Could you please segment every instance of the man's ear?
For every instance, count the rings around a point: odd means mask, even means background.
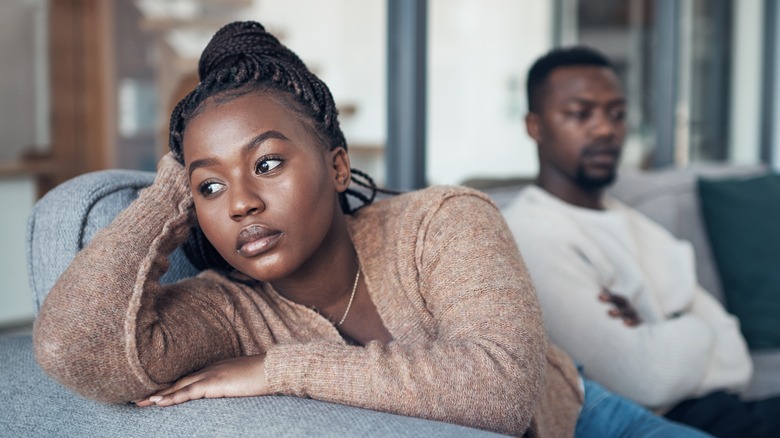
[[[351,182],[351,166],[348,154],[345,148],[340,146],[333,149],[329,152],[330,162],[332,169],[335,189],[340,193],[344,192],[349,186]]]
[[[544,133],[543,130],[540,117],[535,113],[531,112],[528,112],[525,117],[525,122],[527,134],[538,144],[543,144]]]

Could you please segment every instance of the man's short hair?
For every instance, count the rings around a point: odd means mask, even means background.
[[[607,67],[615,72],[615,67],[605,55],[598,51],[589,47],[583,46],[573,46],[553,49],[535,61],[529,71],[526,84],[527,88],[528,108],[530,112],[539,112],[543,96],[545,83],[552,72],[556,69],[561,67],[578,66],[592,66]]]

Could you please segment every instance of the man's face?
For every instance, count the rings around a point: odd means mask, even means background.
[[[625,99],[618,79],[610,68],[596,66],[573,66],[558,68],[551,73],[544,86],[536,113],[529,114],[527,121],[528,132],[538,143],[541,166],[556,176],[585,189],[600,189],[614,181],[621,151],[626,132],[625,121]]]

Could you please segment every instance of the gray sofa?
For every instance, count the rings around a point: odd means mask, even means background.
[[[294,397],[266,397],[196,401],[168,408],[137,408],[130,405],[108,406],[80,398],[46,377],[33,360],[30,336],[6,336],[0,339],[0,435],[5,436],[274,436],[496,436],[486,432],[449,424],[376,412]],[[153,173],[111,170],[80,176],[56,188],[36,204],[28,225],[28,265],[36,309],[77,251],[101,228],[137,196],[137,191],[153,182]],[[721,296],[717,273],[701,222],[695,183],[697,175],[726,176],[755,174],[764,170],[760,168],[717,167],[713,168],[663,171],[646,174],[625,172],[612,190],[614,195],[643,212],[668,228],[679,237],[691,240],[696,248],[701,283],[717,296]],[[755,354],[756,374],[746,396],[754,398],[780,393],[780,351]],[[171,257],[171,269],[164,278],[165,282],[192,275],[194,269],[178,250]],[[504,205],[517,193],[518,185],[485,189],[500,205]]]

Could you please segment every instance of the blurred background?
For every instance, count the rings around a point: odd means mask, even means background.
[[[86,172],[109,168],[153,170],[159,157],[167,151],[167,123],[174,104],[195,86],[197,58],[215,30],[233,20],[258,20],[302,58],[332,89],[354,166],[373,174],[379,183],[406,189],[433,184],[456,184],[479,178],[533,177],[537,167],[534,146],[525,133],[523,119],[526,110],[525,75],[532,61],[554,46],[582,43],[601,49],[616,63],[629,100],[629,134],[622,166],[645,168],[693,165],[710,162],[780,166],[780,84],[776,81],[780,53],[777,0],[150,0],[3,0],[0,4],[0,320],[0,329],[29,326],[33,311],[26,273],[24,229],[33,203],[58,183]]]

